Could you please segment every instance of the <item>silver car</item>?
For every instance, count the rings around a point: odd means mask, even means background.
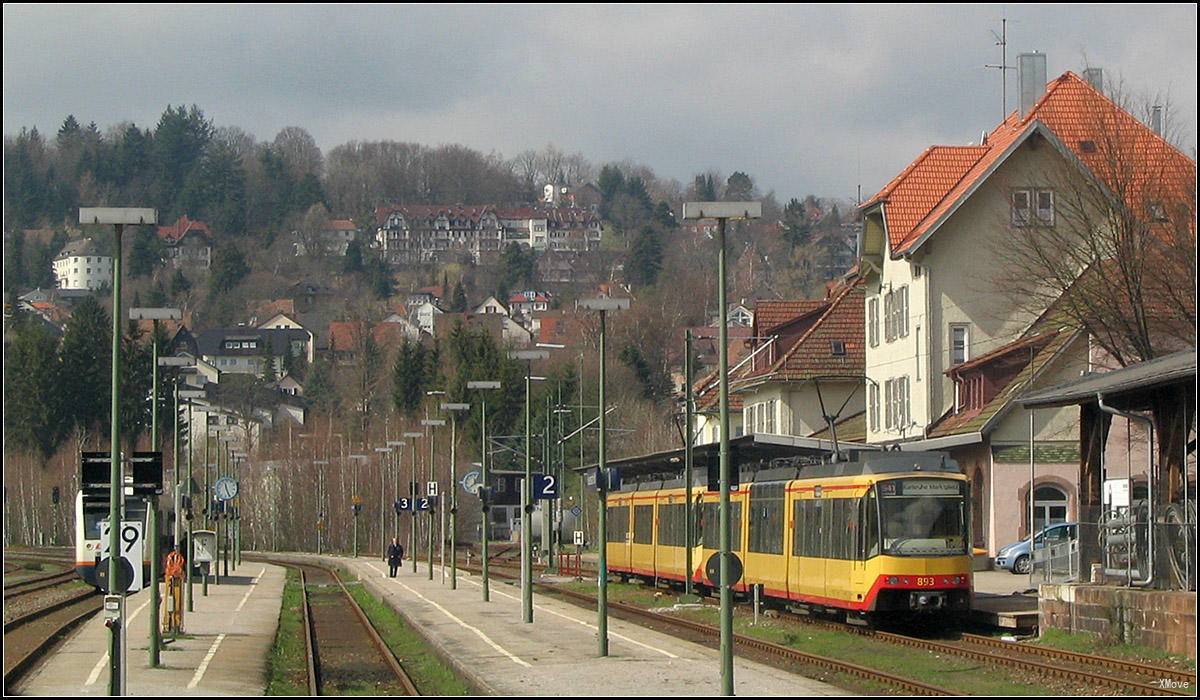
[[[1024,539],[1000,549],[995,560],[995,569],[1007,569],[1016,574],[1028,574],[1032,569],[1034,562],[1030,555],[1030,543],[1028,539]],[[1077,535],[1077,523],[1070,523],[1059,523],[1048,526],[1036,535],[1034,539],[1034,548],[1040,550],[1049,543],[1050,547],[1076,539]]]

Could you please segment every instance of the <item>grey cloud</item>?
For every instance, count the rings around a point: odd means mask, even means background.
[[[861,177],[865,194],[874,191],[930,143],[966,143],[1000,119],[999,77],[982,66],[1000,58],[989,31],[1000,26],[996,6],[554,6],[80,7],[4,6],[4,117],[6,134],[26,124],[52,131],[67,113],[105,125],[126,119],[152,125],[168,103],[197,103],[219,124],[235,124],[267,140],[283,125],[303,124],[325,149],[351,139],[389,138],[437,143],[457,142],[508,155],[550,142],[598,161],[630,158],[686,182],[696,170],[745,170],[782,196],[815,193],[849,197]],[[1171,90],[1174,114],[1194,140],[1196,113],[1196,10],[1194,6],[1022,6],[1010,8],[1010,55],[1035,48],[1048,53],[1050,75],[1082,68],[1084,57],[1134,86]],[[1009,108],[1015,106],[1015,75],[1010,81]]]

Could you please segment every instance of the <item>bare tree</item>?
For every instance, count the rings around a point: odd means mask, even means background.
[[[1008,234],[992,249],[998,260],[996,283],[1013,307],[1037,317],[1052,307],[1060,322],[1088,334],[1120,365],[1147,360],[1195,343],[1195,304],[1193,294],[1196,279],[1195,198],[1195,163],[1124,111],[1098,99],[1089,101],[1089,133],[1078,143],[1079,151],[1056,160],[1057,165],[1043,171],[1039,180],[1012,192],[1018,200],[1006,214]]]

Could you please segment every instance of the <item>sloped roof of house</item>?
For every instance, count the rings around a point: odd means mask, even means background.
[[[211,236],[210,228],[204,221],[192,220],[187,215],[182,215],[175,223],[169,226],[160,226],[157,231],[157,236],[169,245],[176,245],[184,239],[188,234],[200,234],[207,238]]]
[[[1014,399],[1027,389],[1081,333],[1060,328],[1054,316],[1043,316],[1018,338],[989,352],[946,370],[946,374],[956,377],[1001,362],[1018,363],[1020,368],[1003,387],[998,387],[992,399],[980,409],[955,411],[953,406],[929,428],[928,438],[986,432],[1011,408]]]
[[[855,279],[835,292],[831,298],[822,301],[818,307],[820,316],[790,347],[783,351],[773,364],[760,371],[747,374],[743,379],[750,380],[767,379],[800,380],[833,375],[862,375],[865,370],[865,323],[864,319],[865,291],[860,279]]]
[[[93,255],[99,255],[99,244],[89,237],[69,241],[63,248],[56,257],[56,259]]]
[[[793,321],[828,305],[828,300],[822,299],[818,300],[757,300],[754,310],[755,322],[759,333],[765,333],[785,323]]]
[[[423,222],[430,222],[443,215],[452,220],[468,220],[475,226],[485,214],[497,214],[493,206],[436,205],[389,205],[376,208],[376,224],[382,226],[393,213],[399,213],[412,224],[419,225]]]
[[[352,219],[331,219],[327,225],[329,230],[336,231],[354,231],[358,229]]]
[[[251,349],[247,348],[231,349],[222,347],[225,340],[264,340],[270,343],[271,353],[278,356],[290,351],[291,342],[309,342],[311,335],[308,331],[299,329],[261,329],[246,327],[236,327],[234,328],[218,328],[202,331],[196,334],[197,351],[202,355],[219,356],[230,356],[234,355],[255,356],[262,354],[262,348]]]
[[[893,254],[907,253],[920,245],[1026,137],[1040,129],[1107,187],[1124,192],[1128,205],[1141,211],[1147,182],[1157,182],[1185,194],[1194,186],[1195,162],[1073,72],[1067,72],[1048,83],[1046,92],[1024,117],[1016,111],[988,134],[983,145],[930,147],[859,208],[864,209],[883,203],[889,246]],[[1116,188],[1117,181],[1126,175],[1112,172],[1132,166],[1139,176]],[[1113,161],[1123,159],[1136,161],[1113,165]]]

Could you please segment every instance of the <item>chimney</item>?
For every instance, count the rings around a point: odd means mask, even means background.
[[[1045,90],[1047,70],[1046,65],[1046,55],[1038,52],[1024,53],[1018,55],[1018,71],[1020,116],[1025,117],[1042,96]]]
[[[1085,68],[1083,75],[1086,82],[1099,92],[1104,93],[1103,74],[1103,68]]]
[[[1157,135],[1162,136],[1162,113],[1163,109],[1161,105],[1155,105],[1152,107],[1151,120],[1151,128]]]

